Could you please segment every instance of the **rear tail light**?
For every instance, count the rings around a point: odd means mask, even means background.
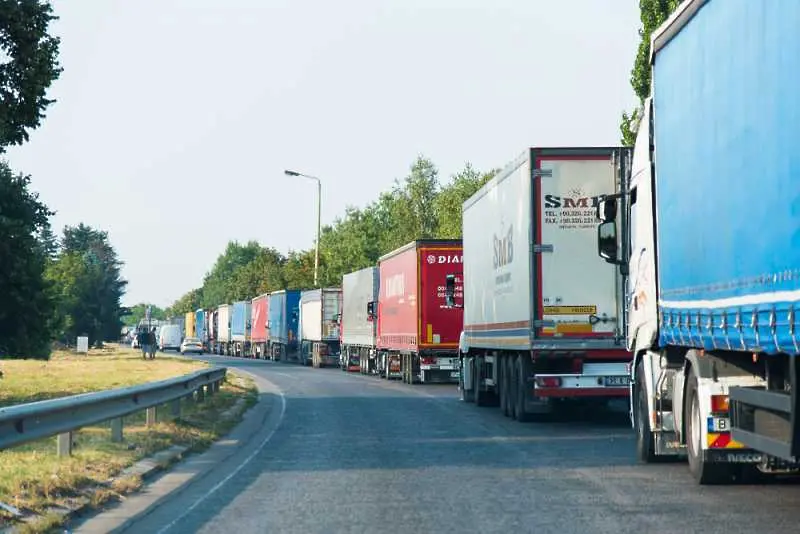
[[[711,395],[711,412],[715,414],[729,414],[729,399],[728,395]]]
[[[572,360],[572,372],[576,374],[582,374],[583,368],[583,359],[579,359],[575,358],[577,359]]]
[[[537,386],[541,387],[545,387],[552,388],[561,386],[561,377],[537,377],[536,382]]]
[[[427,365],[432,365],[436,363],[436,359],[431,357],[424,357],[426,358],[422,358],[422,364]]]

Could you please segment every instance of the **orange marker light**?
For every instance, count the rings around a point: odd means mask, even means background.
[[[711,395],[711,412],[717,414],[727,414],[729,411],[729,399],[728,395]]]

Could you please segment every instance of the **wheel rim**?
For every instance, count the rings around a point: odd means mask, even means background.
[[[696,393],[691,406],[691,415],[689,423],[690,427],[690,435],[692,451],[693,455],[697,456],[698,452],[701,448],[700,444],[701,436],[699,421],[699,402]]]

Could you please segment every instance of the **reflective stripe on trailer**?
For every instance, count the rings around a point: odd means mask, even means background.
[[[707,447],[710,449],[742,449],[746,447],[744,445],[732,439],[729,432],[715,433],[709,432],[707,435]]]
[[[537,387],[535,390],[535,395],[541,397],[623,397],[627,398],[629,395],[629,388],[614,387],[586,388],[541,388]]]

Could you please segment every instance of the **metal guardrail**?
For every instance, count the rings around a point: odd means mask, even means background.
[[[206,393],[210,395],[217,391],[227,372],[226,366],[196,371],[179,377],[134,386],[78,395],[0,408],[0,450],[58,434],[58,453],[63,456],[72,453],[72,432],[83,427],[111,420],[112,441],[122,441],[122,417],[143,410],[147,410],[147,425],[152,426],[155,422],[157,406],[172,403],[172,413],[177,416],[180,412],[180,399],[196,394],[199,401],[203,400]]]

